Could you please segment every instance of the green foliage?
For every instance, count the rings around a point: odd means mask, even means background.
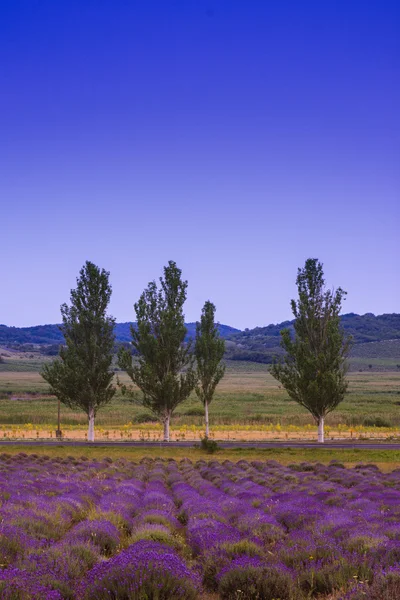
[[[183,413],[186,416],[193,416],[204,417],[205,413],[203,408],[199,407],[194,407],[189,409]]]
[[[205,407],[206,431],[206,438],[209,434],[208,407],[213,398],[216,387],[224,375],[225,371],[225,365],[221,364],[225,351],[225,344],[224,339],[220,338],[217,326],[215,322],[215,306],[210,301],[206,301],[202,310],[201,320],[196,325],[195,353],[197,364],[197,373],[198,383],[195,389],[197,395]]]
[[[400,342],[400,314],[385,314],[376,316],[370,313],[363,315],[351,313],[340,316],[340,322],[345,331],[352,336],[354,343],[350,356],[351,369],[364,370],[371,364],[373,370],[388,370],[400,368],[398,361]],[[217,325],[220,336],[225,339],[226,345],[225,359],[236,361],[256,362],[262,364],[271,364],[277,356],[282,355],[282,350],[279,346],[280,332],[283,328],[289,328],[292,334],[294,333],[293,320],[242,331],[221,324]],[[33,352],[51,356],[58,354],[60,344],[65,341],[58,325],[47,325],[19,328],[0,325],[0,344],[25,353]],[[116,323],[115,328],[116,340],[129,348],[131,337],[130,328],[136,324],[129,323]],[[186,323],[187,334],[184,341],[188,341],[195,337],[196,323]],[[5,370],[12,370],[13,361],[6,360]]]
[[[151,524],[162,525],[169,528],[171,527],[171,524],[168,518],[162,515],[158,514],[148,514],[143,518],[143,522]]]
[[[395,572],[391,573],[389,572],[386,576],[378,577],[370,587],[362,583],[357,586],[357,588],[352,596],[352,600],[398,600],[400,597],[400,578],[399,574]]]
[[[154,415],[147,413],[140,413],[134,417],[134,422],[138,424],[148,423],[152,422],[156,422],[159,420]]]
[[[230,559],[232,559],[236,557],[245,555],[246,556],[255,557],[262,556],[263,550],[260,546],[253,542],[247,539],[243,539],[238,542],[232,543],[226,543],[222,545],[223,550],[225,551]]]
[[[267,352],[264,350],[256,350],[241,348],[239,349],[235,348],[228,348],[226,354],[226,358],[230,360],[236,361],[253,362],[264,364],[273,364],[274,357],[277,353],[277,349],[274,349],[273,353],[271,352]],[[262,342],[256,342],[254,346],[262,345]]]
[[[165,570],[156,570],[151,562],[147,568],[143,565],[133,572],[132,576],[127,576],[121,569],[113,571],[86,591],[84,600],[192,600],[198,599],[198,593],[190,580],[184,578],[180,579]],[[15,600],[29,600],[29,598],[24,596]]]
[[[215,320],[215,306],[210,301],[206,301],[202,311],[201,320],[196,327],[195,353],[197,365],[198,384],[195,389],[198,397],[205,404],[209,404],[212,400],[217,385],[224,375],[225,371],[225,365],[220,364],[225,353],[225,341],[220,337]]]
[[[166,531],[161,527],[158,529],[155,527],[149,527],[143,526],[132,534],[129,543],[132,544],[144,540],[157,542],[170,547],[184,554],[186,549],[183,542],[182,538],[176,535],[172,535],[171,533]]]
[[[19,538],[19,536],[14,536],[0,535],[0,564],[4,567],[11,565],[15,562],[17,558],[23,554],[24,550],[24,546],[23,542]]]
[[[382,417],[378,416],[373,416],[369,417],[364,418],[364,425],[368,427],[390,427],[392,426],[390,422]]]
[[[173,261],[169,261],[168,266],[164,268],[164,278],[160,278],[160,289],[154,281],[150,283],[135,305],[137,328],[131,327],[132,343],[138,355],[138,362],[133,365],[131,353],[122,347],[119,353],[119,366],[128,373],[134,384],[138,386],[142,393],[140,399],[133,395],[133,399],[139,402],[163,420],[165,428],[164,439],[169,440],[169,420],[175,408],[189,396],[195,385],[196,380],[190,343],[185,344],[186,328],[184,323],[183,306],[186,299],[187,281],[181,281],[181,271]]]
[[[220,449],[220,447],[216,441],[211,439],[206,436],[207,437],[201,438],[200,445],[201,449],[205,451],[210,454],[214,453]]]
[[[294,587],[290,574],[280,571],[276,568],[248,566],[238,566],[227,571],[219,581],[218,591],[222,600],[230,600],[234,599],[249,600],[276,600],[281,599],[294,600],[298,595]]]
[[[185,526],[187,525],[189,520],[189,516],[186,510],[184,509],[178,513],[177,518],[181,525]]]
[[[59,562],[67,567],[67,571],[65,574],[72,580],[77,580],[84,576],[85,573],[95,565],[99,558],[98,552],[96,550],[90,543],[85,543],[81,542],[70,545],[54,546],[49,546],[46,553],[48,560],[56,564]],[[36,566],[33,560],[31,571],[34,570]],[[26,567],[30,567],[29,562]]]
[[[291,398],[307,409],[318,423],[343,400],[347,387],[346,375],[347,369],[347,358],[351,342],[341,329],[339,313],[345,292],[339,287],[336,291],[324,290],[325,283],[323,277],[322,264],[316,259],[307,259],[304,269],[298,269],[297,283],[299,298],[297,302],[292,300],[291,305],[295,320],[294,325],[295,335],[294,340],[288,328],[281,332],[282,339],[281,344],[286,353],[283,359],[274,363],[271,369],[272,375],[281,382]]]
[[[300,575],[299,582],[300,588],[307,594],[307,598],[323,595],[331,594],[337,590],[345,590],[348,586],[348,581],[371,581],[373,578],[373,572],[371,568],[367,566],[362,567],[358,569],[344,559],[340,563],[326,564],[315,570],[306,570]]]
[[[109,403],[115,394],[115,387],[111,384],[114,374],[111,369],[114,340],[114,319],[105,314],[111,297],[111,287],[109,283],[109,273],[100,269],[88,260],[81,270],[76,289],[71,290],[71,305],[63,304],[61,310],[63,324],[61,328],[67,346],[60,347],[60,358],[50,363],[45,364],[41,373],[43,378],[50,384],[52,393],[70,408],[78,408],[94,419],[95,414],[101,406]]]

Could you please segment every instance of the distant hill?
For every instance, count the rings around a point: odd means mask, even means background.
[[[376,316],[371,313],[360,315],[350,313],[342,316],[341,321],[345,330],[353,336],[352,362],[355,368],[363,367],[370,368],[384,365],[397,367],[400,362],[400,314],[385,314]],[[284,328],[293,329],[293,321],[287,321],[280,323],[242,331],[220,323],[219,328],[221,336],[226,339],[226,357],[232,360],[251,361],[265,363],[271,363],[277,355],[281,353],[280,342],[280,331]],[[57,354],[59,345],[64,341],[58,325],[43,325],[20,328],[0,325],[0,346],[29,350],[33,347],[46,354]],[[116,323],[116,342],[125,343],[131,342],[130,327],[132,323]],[[188,331],[187,339],[194,337],[196,324],[192,322],[186,324]]]
[[[371,313],[367,313],[361,316],[354,313],[349,313],[341,316],[341,321],[342,325],[347,332],[352,335],[355,343],[378,341],[393,339],[400,339],[400,314],[393,313],[376,316]],[[280,331],[285,328],[293,329],[294,320],[290,321],[285,321],[275,325],[273,324],[263,327],[257,327],[251,330],[247,329],[238,333],[234,337],[235,341],[254,339],[261,340],[265,343],[267,347],[276,345],[276,340],[280,338]]]
[[[135,326],[136,323],[126,322],[124,323],[116,323],[116,338],[118,342],[131,342],[131,335],[130,331],[131,325]],[[240,330],[223,324],[218,324],[219,333],[222,337],[226,338],[231,335],[233,335],[240,332]],[[196,322],[185,323],[187,330],[187,339],[194,338],[196,330]],[[1,342],[1,336],[0,338],[0,344]]]
[[[342,326],[353,338],[352,356],[366,361],[370,358],[381,358],[390,359],[400,364],[399,344],[382,344],[391,340],[400,340],[400,314],[385,314],[377,316],[370,313],[361,316],[353,313],[348,313],[341,317]],[[286,321],[275,325],[271,324],[265,327],[257,327],[250,330],[246,330],[227,336],[227,358],[235,360],[245,360],[269,363],[273,361],[274,357],[282,353],[280,346],[280,331],[286,327],[293,331],[293,321]]]
[[[25,344],[46,345],[63,343],[64,339],[58,325],[40,325],[36,326],[19,328],[17,327],[9,327],[4,325],[0,325],[0,344],[5,345],[21,345]]]
[[[22,328],[0,325],[0,345],[13,347],[27,345],[58,345],[64,342],[63,336],[57,324],[48,324]],[[116,324],[116,338],[118,342],[130,342],[131,338],[130,327],[135,323],[126,322]],[[226,337],[241,331],[227,325],[219,324],[219,329],[221,336]],[[196,323],[187,323],[186,325],[188,332],[188,338],[195,337]]]

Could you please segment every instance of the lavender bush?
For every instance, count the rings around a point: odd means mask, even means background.
[[[178,598],[192,599],[211,592],[215,598],[302,600],[398,600],[400,592],[400,470],[382,474],[374,465],[359,465],[351,470],[335,462],[328,465],[305,463],[283,466],[276,462],[182,461],[144,459],[138,464],[123,460],[54,459],[21,453],[13,457],[4,453],[0,457],[0,598],[7,600],[88,600],[105,598],[114,600]]]
[[[123,600],[142,600],[147,599],[168,600],[172,598],[179,600],[193,600],[198,596],[199,583],[198,578],[170,548],[159,543],[142,541],[134,544],[106,563],[101,563],[88,573],[86,579],[79,592],[84,600],[108,600],[112,598]]]
[[[111,523],[107,521],[89,520],[85,520],[74,527],[67,535],[65,539],[70,543],[89,542],[98,548],[100,552],[106,556],[109,556],[115,552],[120,542],[120,536],[117,528]]]

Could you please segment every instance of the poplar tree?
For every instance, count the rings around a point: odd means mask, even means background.
[[[334,410],[344,398],[348,386],[346,375],[348,368],[347,359],[350,347],[350,337],[345,334],[340,324],[340,313],[342,301],[346,293],[339,287],[336,291],[326,290],[323,275],[323,265],[316,259],[307,259],[304,269],[298,269],[297,281],[298,299],[290,301],[294,319],[294,339],[289,329],[281,330],[281,345],[286,352],[285,356],[271,367],[271,374],[281,383],[291,398],[297,402],[311,413],[318,427],[318,442],[324,443],[324,424],[326,415]]]
[[[112,383],[114,373],[111,369],[113,350],[115,338],[114,334],[115,320],[106,314],[112,291],[109,281],[109,273],[88,261],[81,270],[76,289],[71,290],[71,305],[63,304],[61,310],[63,324],[60,328],[65,338],[65,346],[60,347],[59,358],[43,367],[41,375],[50,385],[51,392],[64,404],[70,408],[83,410],[88,416],[88,441],[94,442],[94,431],[95,417],[99,408],[109,403],[112,399],[116,390]]]
[[[218,328],[215,322],[215,305],[209,301],[206,301],[202,310],[201,320],[196,325],[195,353],[197,364],[197,373],[198,383],[195,389],[197,395],[203,404],[205,409],[205,437],[209,438],[209,405],[213,398],[216,387],[224,375],[226,366],[221,363],[225,350],[225,341],[220,338]]]
[[[134,306],[137,320],[136,326],[131,326],[132,344],[137,353],[137,359],[133,363],[131,353],[128,349],[121,349],[119,353],[119,367],[126,371],[134,384],[140,389],[142,394],[138,397],[131,389],[124,388],[125,392],[131,393],[131,398],[150,410],[160,419],[164,427],[164,441],[169,441],[170,420],[175,408],[189,396],[196,384],[196,375],[193,366],[194,361],[190,342],[185,344],[186,329],[184,321],[183,306],[186,299],[187,281],[181,280],[181,271],[173,261],[169,261],[168,266],[164,267],[164,277],[160,279],[159,289],[155,281],[150,282]]]

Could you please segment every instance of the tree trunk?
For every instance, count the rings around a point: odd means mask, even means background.
[[[170,413],[168,412],[164,417],[164,442],[169,442],[170,440],[170,435],[169,431],[170,423]]]
[[[319,419],[318,424],[318,442],[320,443],[324,443],[324,418],[322,415]]]
[[[209,436],[209,420],[208,407],[208,403],[209,402],[205,401],[205,437],[208,438]]]
[[[90,442],[94,442],[94,429],[95,413],[94,408],[90,407],[88,414],[88,441]]]

